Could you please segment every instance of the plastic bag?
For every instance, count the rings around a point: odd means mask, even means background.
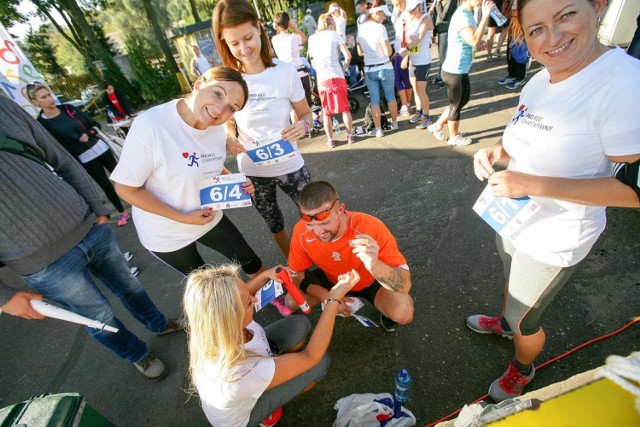
[[[333,408],[338,411],[336,420],[333,424],[333,427],[408,427],[416,425],[416,419],[412,412],[405,408],[389,393],[384,393],[376,394],[369,393],[365,394],[353,394],[338,400]]]

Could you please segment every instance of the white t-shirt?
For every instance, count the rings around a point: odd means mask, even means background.
[[[223,368],[212,363],[208,363],[200,370],[196,372],[194,380],[207,419],[214,427],[228,427],[247,426],[251,413],[257,401],[271,382],[275,373],[275,363],[263,328],[253,320],[247,327],[254,335],[251,341],[245,344],[245,349],[256,355],[247,359],[245,363],[230,369]]]
[[[346,21],[342,16],[342,15],[337,16],[337,17],[332,15],[336,27],[336,31],[340,37],[343,43],[346,43]]]
[[[393,68],[388,56],[383,51],[382,44],[388,37],[386,29],[383,25],[372,20],[368,20],[359,27],[357,40],[361,47],[363,53],[365,65],[369,66],[373,64],[384,64],[376,67],[366,67],[365,72],[371,72],[387,68]]]
[[[339,45],[343,43],[336,31],[328,30],[324,30],[316,33],[308,39],[308,51],[313,60],[314,67],[317,73],[317,81],[320,82],[335,78],[344,78],[344,74],[339,62]]]
[[[431,53],[430,48],[432,33],[432,31],[427,31],[424,36],[420,41],[420,43],[412,48],[410,53],[411,65],[426,65],[431,63]],[[408,34],[407,41],[410,42],[419,37],[420,27],[428,15],[424,14],[421,18],[415,19],[410,19],[408,26]]]
[[[300,46],[302,43],[300,36],[296,34],[286,33],[280,33],[272,37],[272,45],[278,58],[282,61],[294,64],[298,68],[304,67],[304,65],[300,58]]]
[[[212,67],[208,59],[203,55],[199,56],[201,57],[195,58],[194,57],[195,65],[195,66],[200,75],[202,75]]]
[[[291,103],[299,101],[305,98],[305,92],[295,67],[291,64],[274,59],[275,67],[270,67],[257,74],[244,74],[243,76],[248,85],[249,97],[245,107],[234,115],[239,133],[239,140],[247,150],[254,148],[253,142],[275,133],[280,134],[283,129],[290,125]],[[304,166],[304,161],[298,150],[297,145],[293,144],[298,157],[269,165],[261,166],[256,165],[246,154],[242,153],[237,156],[239,170],[249,176],[266,177],[274,177],[284,175],[298,170]]]
[[[625,54],[622,49],[616,48],[607,52],[581,71],[562,82],[550,84],[548,71],[544,69],[537,73],[522,90],[518,108],[506,128],[503,137],[504,148],[510,156],[509,170],[540,176],[584,179],[611,176],[611,163],[605,156],[620,156],[640,153],[640,122],[636,116],[640,105],[640,61]],[[576,264],[586,256],[606,225],[605,207],[588,206],[544,197],[531,196],[542,208],[527,222],[513,240],[517,249],[542,262],[558,266],[570,266]]]
[[[393,25],[395,36],[393,43],[393,47],[396,53],[401,49],[403,34],[403,30],[405,33],[405,39],[409,38],[408,37],[407,29],[408,13],[405,11],[401,11],[395,6],[392,12],[391,20]]]
[[[317,28],[317,24],[312,15],[306,14],[304,18],[303,19],[303,24],[307,30],[307,34],[310,36],[314,34],[316,32]]]
[[[201,209],[199,193],[200,182],[205,178],[220,175],[223,169],[226,156],[226,132],[224,126],[215,126],[202,130],[194,129],[181,119],[177,110],[177,99],[148,110],[135,120],[128,134],[117,166],[109,178],[113,181],[130,186],[143,188],[164,203],[177,210],[186,213]],[[132,213],[140,241],[146,249],[156,252],[170,252],[182,248],[198,239],[214,227],[222,217],[222,211],[215,212],[214,220],[206,225],[184,224],[133,206]]]

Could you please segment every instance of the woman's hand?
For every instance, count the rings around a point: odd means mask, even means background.
[[[242,185],[242,187],[243,191],[253,197],[255,193],[255,188],[252,182],[248,177],[246,183]]]
[[[229,134],[228,134],[226,138],[226,149],[228,153],[237,154],[246,152],[246,150],[241,142],[235,137]]]
[[[518,172],[506,170],[495,173],[489,177],[488,182],[494,196],[499,197],[505,197],[514,198],[532,195],[534,192],[533,187],[535,183],[536,176]]]
[[[83,133],[79,139],[80,142],[85,143],[89,141],[89,136],[85,133]]]
[[[495,171],[492,166],[501,158],[504,153],[503,147],[501,144],[497,144],[492,147],[480,149],[474,156],[474,173],[481,182],[489,178]]]
[[[297,122],[292,124],[283,130],[281,134],[282,138],[288,142],[292,142],[296,141],[305,136],[306,132],[306,128],[304,124]]]
[[[213,208],[206,208],[188,213],[184,213],[181,217],[180,222],[187,224],[198,225],[204,225],[210,223],[214,217],[214,213]]]
[[[331,289],[329,293],[331,298],[342,300],[345,296],[359,281],[360,277],[356,270],[351,269],[351,271],[341,275],[338,278],[338,282]]]
[[[409,56],[405,56],[407,57],[404,57],[401,63],[401,68],[403,69],[407,69],[409,65]]]
[[[493,7],[495,7],[495,3],[492,1],[488,0],[484,0],[482,3],[482,13],[483,19],[486,15],[488,18]]]

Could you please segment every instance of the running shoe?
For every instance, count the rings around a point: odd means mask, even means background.
[[[498,84],[502,85],[506,85],[516,80],[514,77],[507,76],[497,81]]]
[[[410,109],[407,105],[403,105],[400,110],[399,113],[400,116],[409,116],[410,114]]]
[[[347,143],[349,144],[353,144],[355,142],[355,138],[354,134],[348,134],[347,137]]]
[[[522,80],[518,80],[514,79],[514,80],[506,84],[505,87],[510,90],[514,90],[518,88],[520,86],[524,85],[524,79]]]
[[[331,139],[328,138],[326,141],[326,145],[331,148],[335,148],[335,142]]]
[[[420,130],[425,129],[429,128],[428,127],[432,122],[432,121],[429,115],[423,115],[423,119],[421,123],[416,126],[416,129]]]
[[[409,123],[413,124],[421,122],[423,119],[423,113],[416,113],[409,121]]]
[[[467,318],[466,322],[468,327],[475,332],[482,334],[496,334],[509,339],[513,339],[513,333],[511,330],[507,330],[503,328],[500,317],[491,317],[483,315],[472,315]]]
[[[507,369],[499,378],[492,383],[489,390],[489,394],[493,400],[499,403],[506,399],[513,398],[520,396],[525,386],[532,381],[535,375],[535,369],[532,363],[529,374],[525,374],[521,373],[512,361],[509,361]]]
[[[285,299],[285,295],[283,294],[272,301],[271,300],[271,305],[275,306],[278,310],[282,316],[286,317],[291,315],[295,312],[289,308],[286,304]]]
[[[123,253],[123,255],[126,261],[129,262],[133,257],[133,253],[129,251]]]
[[[123,212],[118,215],[117,224],[119,226],[123,226],[127,224],[130,217],[130,216],[127,212]]]
[[[133,276],[135,277],[139,274],[139,270],[140,271],[138,267],[130,267],[130,271]]]
[[[374,129],[368,133],[368,135],[373,137],[380,138],[384,136],[382,129]]]
[[[427,130],[433,134],[436,139],[440,141],[444,140],[444,136],[442,127],[439,127],[437,123],[434,123],[427,126]]]
[[[390,124],[390,129],[391,131],[395,131],[399,130],[399,125],[397,121],[392,121]]]
[[[449,145],[464,146],[470,145],[472,141],[470,138],[466,138],[461,134],[457,134],[459,135],[452,136],[447,140],[447,144]]]

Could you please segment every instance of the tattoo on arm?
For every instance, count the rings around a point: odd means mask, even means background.
[[[404,289],[405,285],[405,280],[404,282],[403,276],[400,270],[396,267],[397,268],[391,268],[388,277],[381,276],[379,277],[375,277],[379,282],[387,287],[391,290],[395,292],[399,292]]]

